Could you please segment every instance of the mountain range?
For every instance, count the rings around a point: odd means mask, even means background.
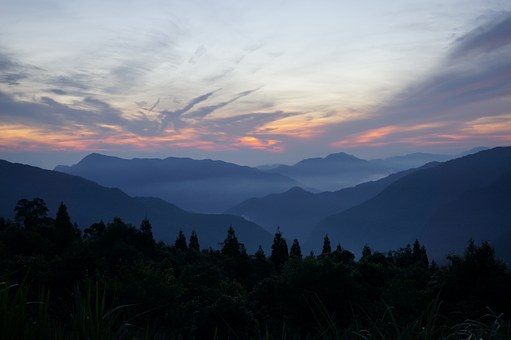
[[[312,193],[298,187],[293,188],[286,192],[278,194],[271,194],[264,197],[249,199],[227,210],[226,213],[238,215],[256,223],[270,232],[274,232],[278,226],[285,236],[290,239],[307,240],[314,228],[320,221],[333,214],[338,213],[361,203],[376,195],[393,182],[419,169],[435,166],[439,162],[431,162],[420,168],[401,171],[375,181],[366,182],[353,187],[343,189],[333,192]]]
[[[500,147],[445,162],[436,166],[416,171],[393,182],[374,197],[354,207],[328,217],[319,223],[312,233],[308,246],[315,249],[320,249],[325,234],[335,243],[339,242],[344,248],[359,252],[366,243],[381,251],[398,248],[417,239],[423,242],[433,258],[443,258],[447,253],[461,251],[469,239],[494,241],[497,245],[503,237],[509,236],[511,226],[511,147]]]
[[[432,162],[419,167],[397,172],[382,178],[332,192],[314,193],[299,187],[298,174],[307,173],[324,179],[341,169],[340,163],[344,163],[344,171],[348,174],[364,164],[370,169],[408,166],[425,160],[438,159],[439,155],[415,154],[391,159],[366,161],[347,154],[335,154],[328,157],[304,160],[299,165],[260,170],[224,162],[207,160],[200,161],[182,158],[128,160],[96,154],[91,154],[72,167],[59,166],[56,172],[0,160],[0,184],[2,188],[0,199],[0,216],[12,218],[14,205],[22,198],[43,197],[53,215],[61,201],[65,203],[74,222],[83,228],[100,220],[109,221],[118,216],[127,222],[137,226],[146,216],[151,221],[155,238],[172,243],[180,228],[188,235],[193,229],[198,233],[201,246],[217,248],[225,238],[227,228],[232,225],[249,252],[254,252],[260,244],[268,251],[272,241],[272,233],[279,227],[287,239],[299,238],[304,252],[321,249],[324,235],[328,235],[333,245],[339,243],[345,248],[359,254],[365,244],[382,251],[399,248],[417,239],[427,247],[430,258],[441,259],[450,252],[461,252],[469,238],[492,241],[500,255],[511,264],[511,252],[508,245],[511,238],[511,146],[481,151],[440,163]],[[189,212],[169,202],[174,198],[181,204],[189,202],[199,208],[211,204],[204,209],[224,209],[225,214],[204,214]],[[126,187],[133,196],[148,194],[159,198],[128,196]],[[279,168],[288,174],[265,172]],[[261,196],[243,199],[256,192]],[[188,195],[181,202],[179,193]]]
[[[445,161],[453,156],[422,153],[367,161],[342,152],[329,155],[323,158],[313,158],[305,159],[291,166],[285,165],[254,168],[221,161],[171,157],[163,159],[124,159],[95,153],[87,156],[73,166],[57,166],[55,170],[89,179],[103,186],[119,188],[129,195],[159,197],[186,210],[203,213],[221,213],[248,199],[286,192],[295,186],[311,192],[333,191],[382,178],[396,172],[419,166],[432,161]]]
[[[323,158],[313,158],[305,159],[293,165],[279,165],[264,169],[267,173],[281,174],[293,179],[301,183],[307,187],[317,191],[329,191],[351,186],[371,180],[383,177],[391,173],[391,170],[381,163],[374,163],[370,161],[361,159],[343,152],[329,155]]]
[[[152,225],[155,238],[169,243],[174,242],[180,229],[188,236],[193,229],[197,232],[200,244],[203,248],[211,247],[216,249],[226,236],[228,227],[232,225],[235,230],[240,242],[244,243],[249,252],[255,252],[260,244],[267,249],[271,245],[272,235],[256,224],[234,215],[216,214],[200,214],[187,212],[176,206],[158,198],[138,197],[131,197],[119,189],[113,188],[106,188],[83,178],[55,171],[45,170],[35,167],[0,160],[0,186],[2,190],[0,197],[0,216],[11,219],[15,216],[13,210],[18,200],[23,198],[32,199],[38,197],[44,199],[48,207],[50,216],[55,216],[58,205],[64,201],[73,222],[83,229],[94,223],[101,221],[109,222],[115,217],[121,217],[125,222],[138,226],[144,218],[148,218]]]
[[[325,157],[307,158],[293,165],[283,165],[263,166],[257,167],[261,170],[272,173],[282,174],[299,182],[312,191],[318,192],[333,191],[354,186],[366,182],[376,180],[397,172],[418,167],[431,162],[443,162],[455,158],[484,150],[484,146],[467,151],[460,155],[448,155],[425,153],[414,153],[405,155],[379,159],[365,160],[343,152],[331,154]]]
[[[97,154],[90,154],[73,166],[57,166],[54,170],[83,177],[107,187],[115,187],[121,189],[130,195],[158,197],[177,205],[186,210],[207,213],[219,213],[248,198],[262,196],[274,192],[281,192],[301,184],[291,179],[278,173],[267,173],[254,168],[221,161],[207,160],[196,160],[188,158],[142,159],[136,158],[131,160]]]

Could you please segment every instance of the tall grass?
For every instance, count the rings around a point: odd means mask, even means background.
[[[77,286],[75,290],[72,311],[64,320],[58,319],[52,315],[50,305],[51,296],[49,290],[39,290],[33,300],[28,286],[24,284],[10,284],[0,281],[0,339],[120,339],[181,338],[181,336],[170,336],[158,333],[153,334],[147,329],[143,330],[134,328],[124,312],[132,305],[120,305],[113,308],[107,298],[107,290],[97,282],[86,284],[82,292]],[[319,297],[316,295],[308,302],[313,311],[318,325],[316,334],[303,335],[308,339],[358,339],[362,340],[385,339],[417,339],[422,340],[445,339],[511,339],[511,325],[502,314],[497,314],[491,310],[479,320],[467,320],[453,325],[441,313],[442,304],[438,297],[432,300],[420,317],[413,321],[406,323],[398,320],[394,308],[388,305],[378,317],[372,317],[362,311],[353,312],[354,320],[349,328],[341,328],[334,315],[329,312]],[[279,339],[296,338],[296,333],[288,329],[284,323]],[[267,339],[276,339],[274,335],[267,329],[262,338]],[[233,339],[239,338],[231,328],[229,337]],[[216,333],[213,338],[220,339],[220,335]]]
[[[28,288],[23,284],[9,284],[3,281],[0,285],[0,339],[41,339],[50,338],[50,331],[58,331],[50,326],[49,313],[49,307],[50,295],[48,291],[42,291],[38,294],[38,298],[34,300],[29,300]]]
[[[106,286],[100,287],[99,282],[88,283],[85,290],[85,294],[78,288],[75,289],[75,299],[74,310],[71,316],[69,326],[69,331],[75,339],[121,339],[125,337],[128,332],[129,323],[121,319],[121,311],[132,305],[122,305],[111,308],[108,307],[107,300]]]
[[[479,320],[468,320],[452,325],[449,319],[441,314],[441,302],[438,296],[431,301],[423,313],[414,321],[407,323],[400,322],[397,318],[393,308],[385,304],[385,310],[379,317],[373,318],[365,314],[365,327],[361,326],[354,312],[354,321],[350,329],[341,329],[326,309],[320,299],[316,295],[315,304],[320,316],[317,320],[321,330],[315,338],[320,339],[361,339],[365,340],[388,339],[404,340],[409,339],[425,340],[446,339],[492,339],[497,340],[511,339],[511,322],[506,321],[503,314],[496,314],[488,308],[488,313]]]
[[[74,294],[75,298],[71,313],[68,319],[61,320],[52,315],[50,308],[50,291],[42,290],[35,294],[35,299],[30,299],[31,293],[28,286],[24,284],[9,284],[3,281],[0,285],[0,339],[87,339],[120,339],[127,338],[130,324],[121,318],[121,311],[125,309],[130,305],[122,305],[111,308],[108,307],[106,295],[106,287],[100,288],[99,282],[86,284],[85,294],[77,287]],[[143,336],[139,338],[147,338]]]

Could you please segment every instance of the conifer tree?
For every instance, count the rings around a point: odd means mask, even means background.
[[[272,253],[270,257],[271,262],[272,262],[277,270],[280,271],[287,260],[289,256],[287,243],[285,239],[283,238],[279,228],[277,228],[277,232],[275,233],[274,240],[272,246]]]
[[[290,257],[295,258],[302,259],[302,254],[300,245],[298,240],[296,239],[294,239],[292,245],[290,249]]]
[[[70,218],[67,211],[67,208],[62,201],[58,209],[55,221],[56,241],[59,251],[68,246],[73,240],[75,235],[76,235],[74,226],[71,222]]]
[[[147,246],[151,247],[155,245],[155,242],[154,237],[152,231],[152,226],[150,222],[147,217],[141,222],[140,229],[140,231],[144,242]]]
[[[222,254],[233,257],[237,256],[241,254],[242,246],[239,242],[235,234],[235,232],[231,225],[227,232],[227,238],[224,240],[223,245],[221,250]]]
[[[323,245],[322,251],[321,255],[327,255],[331,254],[332,251],[331,246],[330,239],[329,241],[328,235],[325,235]]]
[[[266,260],[266,256],[264,251],[261,245],[259,245],[258,250],[255,252],[254,257],[259,260]]]
[[[414,244],[413,245],[412,255],[414,262],[414,263],[419,264],[425,266],[429,266],[429,263],[426,250],[424,246],[421,246],[418,240],[415,240]]]
[[[191,233],[189,241],[189,249],[197,251],[200,251],[200,249],[198,237],[195,231],[193,230]]]
[[[186,238],[182,230],[179,230],[179,233],[177,238],[175,242],[175,247],[178,249],[183,250],[187,250],[187,243]]]

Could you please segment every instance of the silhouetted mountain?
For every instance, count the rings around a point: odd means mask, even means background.
[[[266,195],[270,193],[286,191],[299,183],[282,175],[263,172],[253,168],[220,161],[206,160],[195,160],[187,158],[145,159],[133,159],[129,160],[97,154],[91,154],[75,165],[68,167],[58,166],[56,170],[86,178],[108,187],[117,187],[131,195],[158,197],[188,210],[200,212],[220,212],[248,198]]]
[[[476,240],[497,240],[511,228],[511,191],[510,187],[511,157],[511,147],[500,147],[470,155],[443,163],[435,167],[414,172],[394,182],[376,196],[361,204],[338,214],[333,215],[320,222],[314,231],[309,245],[316,248],[320,247],[324,234],[328,234],[332,242],[340,242],[345,248],[355,251],[360,251],[363,245],[367,244],[384,251],[418,239],[425,244],[430,254],[437,258],[441,257],[451,251],[460,251],[471,236]]]
[[[418,169],[411,169],[393,174],[379,180],[360,184],[354,187],[342,189],[334,192],[324,192],[315,194],[296,187],[280,194],[273,194],[260,198],[252,198],[226,211],[228,213],[241,216],[260,225],[270,232],[274,232],[278,225],[286,237],[290,239],[298,238],[301,242],[307,240],[314,227],[323,219],[334,213],[338,213],[359,204],[376,195],[393,182],[417,170]],[[440,163],[429,163],[422,168],[435,166]]]
[[[454,158],[454,156],[448,155],[425,153],[413,153],[407,155],[391,157],[383,159],[375,159],[370,161],[371,163],[379,165],[383,168],[395,171],[419,167],[425,164],[432,162],[443,162]]]
[[[311,188],[314,188],[320,191],[329,191],[336,190],[383,177],[391,172],[379,164],[373,163],[342,152],[329,155],[323,158],[311,158],[303,160],[291,166],[286,165],[282,165],[265,170],[266,172],[282,174],[295,180]]]
[[[307,186],[312,191],[333,191],[357,185],[362,183],[379,179],[393,173],[413,168],[416,168],[431,162],[443,162],[455,158],[471,154],[488,148],[478,147],[458,155],[449,155],[425,153],[417,153],[380,159],[364,160],[342,152],[329,155],[324,158],[311,158],[303,160],[291,166],[285,165],[273,165],[259,166],[258,169],[268,172],[275,173],[279,173],[291,178]]]
[[[469,150],[465,151],[458,155],[458,157],[461,157],[469,155],[480,152],[480,151],[484,151],[489,149],[488,147],[484,147],[480,146],[481,147],[476,147]]]
[[[153,198],[130,197],[119,189],[111,189],[103,187],[89,180],[55,171],[46,170],[26,165],[10,163],[0,160],[0,186],[2,190],[0,197],[0,217],[13,218],[14,214],[13,210],[19,199],[24,198],[30,199],[40,197],[46,201],[50,215],[53,217],[59,204],[63,202],[67,205],[70,216],[82,229],[102,220],[106,222],[110,221],[116,216],[120,217],[126,222],[138,226],[145,217],[149,219],[153,227],[153,232],[156,238],[168,242],[175,242],[179,228],[189,235],[192,230],[196,230],[201,246],[217,248],[219,243],[225,239],[229,225],[234,227],[240,242],[244,242],[249,251],[255,251],[260,244],[267,247],[271,244],[272,236],[258,225],[233,215],[195,214],[185,211],[161,199]],[[117,164],[113,167],[117,170]]]

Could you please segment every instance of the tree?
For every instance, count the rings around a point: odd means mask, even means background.
[[[426,250],[424,246],[421,246],[418,240],[415,240],[415,241],[413,245],[412,256],[415,264],[417,264],[428,267],[429,263]]]
[[[372,251],[370,247],[368,245],[364,245],[362,252],[362,256],[361,259],[368,260],[368,258],[372,255]]]
[[[76,229],[71,222],[66,206],[62,201],[56,215],[55,223],[56,241],[59,252],[60,251],[69,246],[73,241],[77,235]]]
[[[198,237],[195,231],[193,230],[191,233],[189,243],[189,249],[197,251],[200,251],[200,249]]]
[[[342,248],[342,247],[339,242],[336,247],[336,249],[332,254],[335,260],[346,264],[353,262],[355,258],[355,255],[351,252]]]
[[[23,222],[24,227],[27,229],[32,229],[42,222],[46,219],[48,210],[46,204],[44,200],[40,198],[35,198],[32,200],[22,199],[18,201],[14,209],[15,213],[15,221],[19,223]]]
[[[287,260],[289,256],[287,243],[285,239],[283,238],[279,228],[277,228],[277,232],[275,233],[274,240],[272,246],[272,253],[270,257],[270,260],[274,265],[278,272],[280,271]]]
[[[266,260],[266,256],[264,251],[261,245],[259,245],[258,249],[254,254],[254,258],[256,258],[258,260]]]
[[[140,227],[140,230],[142,238],[143,241],[146,246],[150,248],[154,247],[155,243],[154,237],[152,231],[152,226],[150,222],[147,217],[142,220]]]
[[[441,297],[446,303],[446,308],[458,311],[462,311],[467,314],[469,318],[476,318],[478,313],[485,308],[489,308],[497,313],[501,312],[507,314],[511,312],[511,307],[509,303],[511,300],[511,292],[509,288],[511,285],[511,276],[504,262],[496,256],[494,250],[487,241],[483,241],[480,246],[476,245],[473,239],[470,239],[462,257],[461,256],[452,254],[447,257],[449,261],[449,265],[441,270],[440,274],[443,278],[442,282],[442,286],[437,288],[441,291]]]
[[[90,239],[97,238],[101,236],[105,233],[106,229],[106,224],[102,221],[98,222],[100,223],[95,223],[93,224],[89,227],[84,229],[84,238],[86,239]]]
[[[187,250],[187,243],[186,238],[182,230],[179,230],[179,233],[177,238],[175,242],[175,247],[178,249],[183,250]]]
[[[301,248],[298,240],[296,239],[294,239],[292,245],[290,249],[290,257],[293,258],[302,259],[303,256],[302,255]]]
[[[242,245],[238,240],[235,234],[235,230],[230,226],[227,232],[227,238],[224,240],[223,245],[221,250],[222,254],[233,257],[241,255]]]
[[[332,251],[331,246],[330,239],[329,241],[328,235],[325,235],[323,245],[321,256],[322,254],[323,256],[331,254]]]

